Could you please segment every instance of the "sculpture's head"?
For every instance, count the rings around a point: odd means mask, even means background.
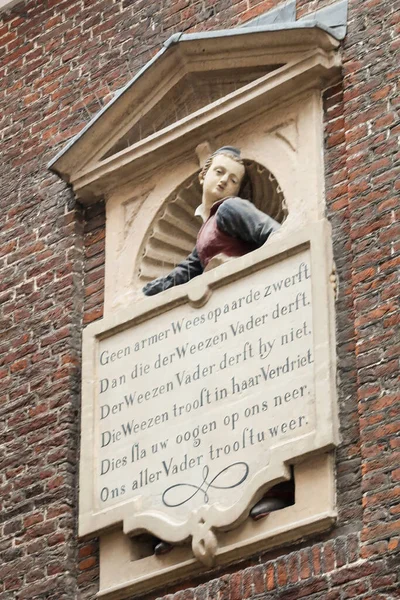
[[[219,149],[210,156],[205,163],[202,170],[199,175],[199,179],[203,189],[203,203],[210,204],[227,197],[241,195],[241,192],[247,183],[247,179],[245,166],[240,154],[240,150],[230,146],[226,146]]]

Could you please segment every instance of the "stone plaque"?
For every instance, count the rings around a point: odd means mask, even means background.
[[[85,355],[85,363],[90,375],[85,385],[91,399],[88,404],[90,419],[83,424],[90,429],[85,452],[90,470],[81,479],[84,493],[91,494],[84,502],[91,514],[88,529],[95,530],[123,520],[126,532],[148,529],[164,539],[175,542],[192,536],[195,555],[200,558],[215,553],[212,528],[233,526],[247,515],[249,507],[265,488],[288,476],[287,465],[298,457],[328,447],[334,440],[332,409],[328,282],[329,276],[321,246],[318,253],[309,241],[293,247],[272,258],[268,247],[226,265],[191,282],[152,299],[143,299],[134,319],[98,326]],[[202,531],[196,542],[196,531],[201,525]]]

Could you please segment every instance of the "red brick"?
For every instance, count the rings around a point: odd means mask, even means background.
[[[288,579],[288,575],[285,561],[283,560],[278,560],[277,563],[277,571],[276,569],[277,577],[277,581],[278,587],[285,587]]]
[[[340,585],[347,582],[362,579],[372,574],[377,573],[382,565],[378,562],[371,564],[365,563],[361,565],[342,569],[332,574],[331,579],[333,585]]]
[[[79,563],[78,568],[81,570],[86,570],[90,569],[94,566],[96,565],[96,558],[94,557],[89,557]]]
[[[260,567],[255,567],[253,570],[253,576],[254,594],[259,595],[257,594],[261,594],[265,592],[265,572],[263,566],[258,566]]]
[[[271,591],[271,590],[275,589],[275,578],[274,567],[272,564],[268,564],[266,568],[266,587],[267,591]]]
[[[230,590],[229,598],[233,600],[241,600],[242,598],[242,572],[237,572],[239,573],[235,573],[231,576],[229,588]]]
[[[300,553],[300,575],[301,579],[309,579],[312,573],[311,560],[308,550],[302,550]]]
[[[78,553],[79,558],[82,558],[90,556],[96,552],[96,547],[92,544],[86,544],[79,549],[79,555]]]
[[[332,542],[328,542],[328,543],[324,545],[323,550],[324,568],[324,572],[326,572],[333,571],[335,566],[334,546]]]
[[[360,596],[366,592],[369,591],[369,587],[367,581],[361,581],[347,585],[344,589],[342,599],[347,600],[345,599],[352,600]]]
[[[76,483],[70,475],[76,466],[77,423],[73,416],[79,402],[77,389],[81,319],[87,324],[103,316],[105,205],[69,210],[73,194],[45,168],[46,161],[80,130],[106,97],[126,82],[136,72],[171,33],[233,27],[281,3],[276,0],[214,0],[155,3],[127,0],[115,2],[55,0],[45,3],[29,1],[17,4],[0,26],[0,43],[7,44],[0,76],[6,91],[1,91],[2,164],[7,166],[2,182],[6,209],[2,216],[0,274],[5,295],[0,314],[4,323],[8,357],[1,366],[1,408],[5,410],[7,429],[0,444],[0,461],[14,460],[5,470],[7,484],[1,484],[0,512],[20,511],[2,526],[8,532],[25,524],[13,546],[22,553],[14,559],[16,566],[24,555],[38,562],[25,570],[23,565],[4,579],[5,594],[11,592],[21,600],[33,597],[89,600],[98,592],[98,544],[83,544],[76,577],[75,538],[71,517],[76,517]],[[326,600],[363,597],[378,600],[391,594],[394,569],[391,559],[398,548],[399,535],[393,531],[398,513],[398,464],[390,465],[389,451],[399,449],[397,411],[394,394],[398,365],[396,339],[399,259],[398,200],[399,183],[397,138],[400,132],[393,112],[399,108],[398,87],[399,14],[387,0],[349,3],[348,34],[342,45],[343,78],[324,93],[325,193],[339,275],[340,293],[335,314],[337,326],[339,416],[343,441],[336,454],[338,523],[320,537],[306,535],[298,549],[280,548],[268,555],[268,562],[234,573],[239,567],[230,564],[225,575],[213,571],[202,576],[208,582],[181,581],[167,600],[228,600],[272,592],[280,582],[280,600],[317,596]],[[329,0],[297,0],[298,17],[333,3]],[[9,549],[0,544],[0,564],[6,564]],[[379,564],[379,572],[367,574],[360,567]],[[320,574],[327,571],[335,586],[332,590]],[[77,229],[84,212],[85,234]],[[356,572],[345,567],[344,562],[358,564]],[[160,589],[145,597],[152,600],[160,595]],[[57,526],[48,532],[46,518]],[[362,546],[355,532],[362,527]],[[83,275],[82,289],[74,287]],[[79,256],[83,246],[88,256]]]
[[[293,553],[288,557],[287,564],[288,574],[288,578],[290,583],[297,583],[300,577],[299,576],[299,557],[297,553]]]
[[[24,519],[24,527],[29,527],[38,523],[43,522],[44,518],[43,514],[38,513],[29,516]]]

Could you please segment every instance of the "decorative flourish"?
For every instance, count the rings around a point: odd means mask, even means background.
[[[200,492],[204,494],[204,503],[209,504],[209,498],[208,491],[210,488],[215,489],[231,489],[237,487],[243,483],[249,474],[249,467],[247,463],[243,462],[235,462],[223,469],[218,473],[208,482],[209,469],[208,465],[204,466],[202,475],[203,480],[199,486],[188,483],[183,483],[175,484],[166,489],[163,493],[162,498],[164,505],[170,508],[181,506],[189,501]],[[243,473],[238,481],[230,485],[218,485],[215,483],[220,476],[238,466],[243,468]],[[189,495],[180,502],[172,502],[167,500],[167,496],[176,488],[190,488]]]
[[[194,555],[200,562],[208,567],[212,566],[214,562],[216,552],[218,548],[218,540],[214,532],[207,521],[206,517],[199,517],[197,523],[193,528],[192,543],[192,548]]]

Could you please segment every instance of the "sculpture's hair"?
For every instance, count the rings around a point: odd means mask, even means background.
[[[215,151],[205,162],[202,169],[200,173],[200,176],[203,180],[205,176],[211,165],[214,158],[218,155],[223,155],[228,157],[240,164],[245,168],[245,172],[241,183],[239,192],[239,196],[246,199],[251,199],[251,182],[247,172],[245,163],[241,157],[241,154],[239,149],[232,146],[224,146]]]

